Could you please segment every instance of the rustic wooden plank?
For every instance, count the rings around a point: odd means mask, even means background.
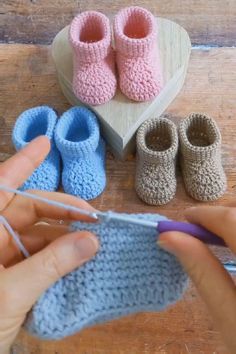
[[[222,199],[213,204],[226,203],[235,197],[236,189],[236,170],[234,160],[236,147],[231,143],[236,140],[236,122],[234,118],[235,91],[236,76],[234,70],[236,59],[236,51],[232,49],[212,49],[204,52],[198,50],[193,51],[185,85],[181,93],[169,108],[168,111],[173,114],[173,119],[178,122],[180,118],[192,111],[205,111],[215,117],[222,131],[223,139],[223,158],[228,180],[228,191]],[[15,120],[21,111],[35,105],[46,104],[53,106],[60,113],[70,106],[61,93],[55,74],[55,69],[50,54],[50,49],[44,46],[10,45],[0,45],[0,60],[3,69],[0,78],[0,85],[2,93],[0,99],[0,152],[6,154],[14,152],[11,143],[11,130]],[[163,213],[172,218],[182,218],[182,209],[193,204],[193,200],[186,195],[181,180],[181,175],[178,176],[179,182],[176,198],[168,205],[157,208],[145,205],[137,197],[133,188],[135,164],[134,157],[127,162],[116,161],[112,156],[107,162],[108,180],[106,192],[93,202],[96,207],[103,209],[112,208],[116,205],[117,210],[131,210],[135,212],[156,211]]]
[[[232,49],[212,49],[207,51],[196,50],[192,52],[189,68],[185,85],[181,93],[168,109],[173,115],[173,119],[177,124],[179,119],[194,111],[204,111],[213,116],[217,120],[223,134],[223,159],[228,179],[228,191],[221,200],[212,204],[226,203],[234,199],[236,192],[236,177],[235,156],[236,148],[232,142],[236,140],[235,100],[236,96],[235,92],[236,76],[234,69],[236,62],[236,51]],[[60,114],[70,106],[60,91],[50,53],[50,48],[46,46],[22,45],[0,45],[0,61],[2,69],[0,76],[0,89],[2,93],[0,97],[0,154],[11,154],[14,150],[11,144],[11,130],[15,120],[21,111],[36,105],[45,104],[53,106]],[[115,208],[120,211],[127,210],[138,212],[150,212],[157,211],[163,213],[172,218],[181,219],[183,208],[193,205],[193,200],[186,195],[181,180],[180,172],[178,178],[179,182],[176,197],[172,202],[165,206],[159,207],[148,206],[139,200],[133,188],[135,165],[135,161],[133,157],[127,162],[117,161],[110,154],[107,164],[108,181],[106,191],[92,203],[100,209]]]
[[[94,2],[94,0],[61,0],[55,1],[51,0],[23,0],[19,1],[9,0],[1,0],[0,40],[6,42],[34,43],[43,44],[47,44],[51,42],[56,33],[70,22],[74,15],[80,11],[91,10],[91,9],[114,15],[120,8],[131,5],[130,1],[126,0],[109,1],[105,0]],[[235,19],[236,13],[236,4],[235,0],[226,0],[223,5],[221,0],[213,0],[209,1],[201,0],[197,1],[193,0],[177,0],[159,1],[143,0],[142,3],[136,0],[131,3],[137,5],[141,5],[152,11],[154,15],[171,19],[177,22],[188,30],[193,44],[200,44],[226,46],[235,46],[236,23]]]
[[[235,87],[236,81],[236,74],[234,69],[236,64],[236,49],[213,49],[206,51],[194,50],[191,55],[190,64],[185,85],[180,94],[168,109],[176,123],[183,117],[192,111],[204,111],[213,116],[217,120],[223,134],[223,159],[229,182],[228,191],[219,203],[225,203],[235,197],[236,189],[235,145],[231,142],[236,141],[235,101],[236,97]],[[0,45],[0,61],[2,69],[0,75],[0,153],[13,153],[11,142],[11,130],[15,120],[21,111],[33,106],[43,104],[51,105],[61,114],[69,105],[60,90],[56,77],[55,70],[50,54],[50,49],[46,46],[20,45]],[[182,206],[190,206],[194,200],[186,196],[180,182],[178,187],[177,196],[169,205],[159,208],[149,207],[145,205],[137,198],[133,189],[133,183],[135,163],[133,159],[127,162],[120,162],[110,158],[107,165],[108,173],[108,185],[105,193],[93,203],[102,209],[115,205],[118,210],[126,208],[135,212],[156,210],[164,212],[170,217],[180,217],[182,212]]]
[[[163,313],[139,314],[107,324],[88,329],[77,335],[59,342],[43,342],[31,338],[23,331],[17,341],[16,346],[19,353],[50,354],[48,353],[69,354],[107,354],[172,353],[227,353],[218,332],[212,323],[205,306],[196,294],[195,290],[191,287],[182,300]],[[181,93],[167,110],[173,114],[173,120],[177,123],[179,119],[192,111],[204,111],[215,117],[221,129],[223,137],[223,158],[228,180],[228,190],[224,197],[213,204],[225,204],[236,198],[236,169],[235,165],[236,141],[236,124],[235,113],[236,91],[235,93],[236,79],[235,67],[236,61],[236,50],[220,48],[206,51],[193,50],[191,58],[186,83]],[[11,130],[16,118],[21,111],[33,106],[43,104],[52,105],[60,114],[70,106],[61,93],[56,77],[55,70],[50,54],[50,49],[46,46],[22,45],[0,45],[0,158],[3,160],[14,152],[11,142]],[[163,207],[151,207],[144,204],[138,199],[133,188],[135,162],[132,156],[127,162],[116,161],[112,155],[108,153],[107,169],[108,181],[106,191],[91,204],[101,209],[115,208],[120,211],[147,212],[158,212],[163,213],[172,218],[183,219],[183,209],[196,203],[186,195],[179,174],[178,189],[176,197],[171,203]],[[232,256],[229,252],[225,253],[217,249],[218,254],[222,260],[232,260]]]

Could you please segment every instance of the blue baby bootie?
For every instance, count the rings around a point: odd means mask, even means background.
[[[25,111],[20,115],[15,124],[12,135],[12,140],[16,150],[20,150],[36,137],[43,135],[47,136],[49,138],[51,145],[51,149],[45,160],[41,164],[26,181],[21,187],[20,190],[35,189],[49,191],[53,191],[57,190],[60,180],[60,154],[56,147],[54,140],[54,132],[57,120],[57,116],[54,110],[47,106],[40,106],[38,107],[32,108]]]
[[[104,190],[106,184],[105,161],[105,144],[100,135],[99,124],[95,114],[88,109],[83,107],[73,107],[63,114],[57,124],[55,131],[55,142],[61,154],[63,162],[62,183],[65,192],[82,198],[88,200],[95,198]]]

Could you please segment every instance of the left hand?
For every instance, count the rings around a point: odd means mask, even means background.
[[[67,226],[44,224],[36,224],[43,218],[55,219],[92,221],[87,217],[39,202],[0,191],[0,206],[1,214],[6,218],[13,229],[17,231],[25,247],[32,256],[24,261],[22,255],[4,226],[0,224],[0,354],[9,353],[10,348],[24,320],[27,313],[43,292],[51,285],[61,277],[70,272],[94,256],[98,248],[98,242],[95,236],[88,232],[76,232],[70,233]],[[48,154],[50,147],[47,137],[38,137],[19,152],[0,166],[0,183],[17,189],[32,173]],[[87,203],[75,197],[60,193],[50,193],[39,191],[30,191],[39,195],[88,210],[93,208]]]

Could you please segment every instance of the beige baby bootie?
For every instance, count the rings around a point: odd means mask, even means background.
[[[147,121],[142,124],[137,133],[137,160],[135,186],[136,191],[138,195],[142,200],[151,205],[162,205],[167,203],[174,197],[176,190],[176,159],[178,148],[178,134],[175,124],[171,121],[164,117],[147,120]]]
[[[181,152],[181,164],[184,181],[187,192],[196,200],[205,201],[209,201],[216,200],[224,194],[227,185],[226,178],[221,161],[221,135],[215,121],[205,114],[193,113],[181,122],[179,128],[179,133]]]

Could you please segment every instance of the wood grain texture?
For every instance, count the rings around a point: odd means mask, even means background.
[[[180,94],[168,109],[176,123],[192,111],[206,112],[214,117],[217,121],[221,130],[223,139],[223,160],[228,179],[228,191],[222,199],[214,204],[231,202],[236,195],[236,168],[235,164],[236,144],[236,127],[235,110],[236,94],[235,90],[236,80],[236,74],[234,69],[236,64],[236,49],[212,49],[208,51],[193,50],[185,84]],[[50,53],[50,48],[46,46],[22,45],[0,45],[0,52],[0,156],[3,160],[14,152],[11,142],[11,130],[18,115],[24,110],[30,107],[42,104],[47,104],[53,107],[58,111],[59,115],[70,107],[66,99],[62,94],[57,81],[55,69]],[[183,208],[196,204],[185,192],[182,184],[180,172],[178,178],[179,182],[176,197],[171,203],[161,207],[150,207],[141,202],[136,195],[133,186],[134,181],[135,161],[134,157],[130,156],[129,160],[125,162],[118,161],[108,152],[107,169],[108,181],[106,191],[92,203],[102,210],[116,206],[117,211],[129,210],[135,212],[141,212],[156,211],[161,212],[172,218],[181,219]]]
[[[130,1],[124,0],[103,0],[99,1],[89,0],[59,0],[55,1],[41,0],[1,0],[0,21],[0,40],[8,43],[13,42],[43,44],[49,44],[59,30],[69,24],[72,19],[78,12],[92,9],[100,11],[106,14],[114,14],[121,8],[128,5],[141,5],[152,11],[155,16],[168,18],[177,22],[186,29],[189,33],[193,44],[200,44],[224,46],[235,46],[236,23],[235,19],[236,13],[236,0],[229,0],[222,2],[222,0],[180,0],[162,1],[144,0],[141,2],[137,0]]]
[[[43,342],[31,338],[23,331],[18,338],[16,344],[16,354],[24,354],[139,354],[168,353],[172,354],[187,353],[195,354],[200,353],[227,353],[218,333],[211,320],[204,305],[197,295],[195,289],[191,287],[182,300],[163,313],[140,314],[88,329],[77,335],[58,342]],[[228,179],[228,191],[221,200],[212,204],[223,204],[234,201],[236,194],[236,167],[235,163],[236,149],[236,88],[236,50],[220,48],[206,51],[194,50],[191,55],[190,64],[185,85],[181,93],[168,109],[176,123],[183,117],[193,111],[204,111],[216,118],[221,130],[223,139],[223,160]],[[55,108],[59,114],[70,107],[63,96],[58,85],[54,66],[47,46],[24,45],[12,45],[0,45],[0,157],[2,161],[14,152],[11,142],[11,129],[19,113],[32,106],[43,104],[47,104]],[[118,161],[108,151],[107,162],[108,185],[105,192],[91,204],[103,210],[115,207],[119,211],[146,212],[157,212],[162,213],[172,218],[183,219],[183,210],[187,207],[197,204],[185,194],[180,174],[178,178],[178,188],[176,198],[166,206],[160,207],[151,207],[144,204],[137,198],[133,188],[135,165],[134,157],[130,156],[129,161],[124,162]],[[221,260],[228,261],[234,258],[228,251],[218,249],[216,251]]]

